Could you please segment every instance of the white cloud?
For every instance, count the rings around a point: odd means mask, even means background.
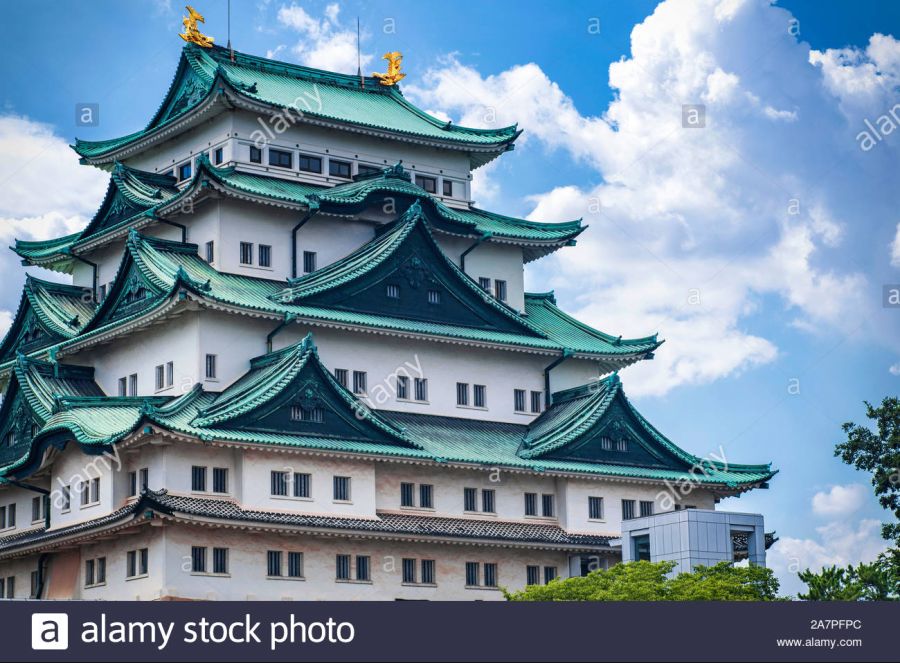
[[[899,376],[900,376],[900,362],[894,364],[889,367],[889,371],[892,375]]]
[[[765,312],[811,333],[871,333],[896,346],[899,336],[868,326],[870,271],[859,247],[874,236],[845,232],[863,218],[880,234],[890,195],[887,186],[875,184],[897,159],[897,142],[878,145],[883,154],[873,157],[857,149],[856,138],[863,114],[882,113],[900,71],[900,44],[891,37],[873,36],[866,50],[813,52],[788,32],[790,13],[765,1],[667,0],[631,32],[631,55],[609,66],[609,82],[616,96],[601,116],[582,115],[570,97],[533,62],[486,76],[451,55],[421,79],[428,83],[406,89],[423,107],[442,109],[462,124],[493,127],[517,123],[525,130],[514,158],[528,158],[533,145],[562,151],[596,171],[598,186],[582,188],[564,186],[539,195],[530,218],[552,220],[583,217],[591,227],[575,246],[536,265],[540,284],[556,288],[561,301],[587,322],[616,334],[642,335],[659,331],[668,342],[653,361],[629,369],[629,392],[660,394],[681,384],[705,383],[773,361],[779,354],[773,335],[753,331],[749,316]],[[682,104],[704,104],[706,128],[682,127]]]
[[[50,127],[21,116],[0,115],[0,153],[5,157],[0,163],[0,185],[5,193],[0,199],[0,245],[11,245],[15,239],[44,240],[74,232],[83,226],[97,209],[104,194],[109,175],[95,168],[80,165],[75,154],[63,139],[56,135]],[[11,321],[11,316],[18,304],[23,274],[17,257],[10,251],[1,251],[0,256],[0,273],[7,276],[0,285],[0,335],[4,334]]]
[[[869,488],[862,484],[849,484],[845,485],[834,485],[827,491],[817,492],[812,499],[812,509],[815,514],[821,516],[835,517],[848,516],[862,507],[869,493]]]
[[[844,566],[861,562],[872,562],[887,546],[887,542],[880,537],[881,523],[873,519],[864,519],[855,524],[850,521],[835,521],[816,528],[817,538],[802,538],[782,537],[767,553],[767,566],[774,570],[781,583],[780,594],[785,595],[794,595],[806,589],[805,585],[798,579],[797,574],[806,569],[819,570],[824,567],[833,565]]]
[[[900,267],[900,224],[898,222],[895,236],[891,246],[891,265],[895,267]]]
[[[341,26],[339,18],[340,7],[335,2],[326,6],[323,19],[315,18],[298,5],[282,6],[277,13],[277,19],[279,23],[299,33],[301,38],[290,50],[305,66],[345,73],[356,73],[358,67],[357,52],[357,35],[355,29],[346,29]],[[365,69],[372,59],[370,54],[362,53],[360,62]],[[269,57],[274,57],[286,47],[281,45],[269,52]]]

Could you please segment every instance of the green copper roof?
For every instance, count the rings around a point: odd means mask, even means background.
[[[69,253],[70,248],[82,235],[81,231],[72,234],[51,240],[36,241],[16,240],[11,250],[22,258],[23,264],[39,266],[56,271],[71,274],[73,270],[74,261]]]
[[[94,315],[95,306],[89,289],[47,281],[26,274],[22,298],[12,325],[0,345],[0,361],[8,361],[18,349],[29,353],[57,342],[76,336]]]
[[[208,441],[215,440],[426,460],[443,463],[452,462],[544,472],[559,472],[662,481],[689,481],[738,491],[764,483],[775,474],[769,465],[736,465],[701,461],[656,433],[640,442],[648,447],[653,459],[665,458],[668,462],[635,463],[634,458],[614,452],[569,458],[546,455],[536,459],[524,451],[531,444],[565,438],[567,444],[584,436],[586,430],[605,426],[604,414],[585,416],[583,401],[574,406],[554,405],[530,427],[524,425],[368,409],[337,384],[331,385],[342,390],[351,413],[362,407],[372,418],[367,420],[400,444],[384,444],[360,435],[337,435],[328,423],[335,410],[327,410],[320,431],[313,426],[301,430],[296,421],[276,426],[258,425],[275,411],[270,405],[279,397],[281,404],[309,398],[308,382],[296,380],[299,364],[320,363],[312,350],[312,339],[306,339],[299,345],[252,361],[250,371],[222,394],[205,392],[200,385],[176,399],[69,397],[59,399],[61,405],[39,432],[32,452],[0,470],[24,475],[35,468],[43,445],[69,437],[87,448],[107,447],[143,425],[162,428]],[[584,400],[583,393],[561,397],[566,402]],[[612,380],[600,389],[617,390]],[[649,426],[637,413],[643,426]],[[331,374],[322,367],[323,376]],[[700,473],[693,466],[704,467]]]
[[[19,355],[16,360],[14,374],[33,412],[41,422],[46,422],[52,415],[58,404],[58,399],[67,396],[104,396],[103,392],[94,380],[94,368],[61,364],[53,364]]]
[[[493,129],[477,129],[457,126],[430,116],[408,102],[403,96],[398,86],[382,86],[375,79],[367,77],[361,82],[359,77],[332,73],[236,52],[232,63],[228,50],[217,46],[206,49],[189,44],[184,47],[175,78],[162,105],[145,129],[119,138],[101,141],[77,140],[74,149],[85,160],[98,163],[107,162],[119,149],[156,135],[223,93],[234,102],[267,106],[273,109],[290,109],[303,115],[305,121],[319,121],[374,131],[399,137],[492,152],[475,160],[482,163],[508,148],[519,134],[515,126]]]

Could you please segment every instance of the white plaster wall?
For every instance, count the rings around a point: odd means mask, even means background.
[[[507,304],[519,312],[524,311],[524,259],[521,247],[505,244],[498,244],[486,241],[467,254],[465,261],[465,271],[477,284],[479,277],[487,277],[491,279],[493,294],[493,282],[497,279],[505,280],[507,284]],[[439,244],[446,254],[459,266],[462,253],[471,247],[474,242],[471,238],[461,238],[436,232],[435,236]]]
[[[189,390],[204,374],[199,351],[199,329],[198,312],[186,312],[160,325],[154,326],[117,338],[105,346],[89,348],[65,357],[64,362],[95,367],[95,380],[107,395],[118,395],[118,378],[138,373],[138,396],[155,395],[177,396]],[[155,366],[174,361],[174,377],[173,386],[156,391]]]
[[[370,222],[323,216],[314,216],[298,231],[297,238],[297,276],[303,276],[303,251],[312,251],[317,253],[317,268],[319,269],[344,257],[373,239],[377,225]]]
[[[369,404],[375,408],[438,415],[526,424],[533,420],[535,415],[514,412],[514,389],[543,391],[543,368],[552,361],[551,357],[513,352],[472,348],[464,346],[379,336],[312,327],[298,324],[287,328],[275,338],[275,350],[297,342],[312,330],[322,360],[328,369],[344,368],[350,371],[350,384],[352,388],[352,370],[362,370],[368,373]],[[402,368],[410,377],[411,396],[414,377],[423,376],[428,379],[428,403],[396,399],[396,378]],[[487,408],[458,407],[456,403],[456,382],[487,385]]]
[[[4,582],[4,592],[7,590],[6,585],[9,577],[15,577],[13,598],[18,599],[27,599],[31,597],[31,572],[38,569],[38,555],[28,555],[30,556],[1,561],[0,564],[0,577]]]
[[[100,542],[86,544],[80,547],[81,557],[75,598],[86,600],[150,600],[159,599],[162,595],[162,580],[169,570],[166,566],[165,528],[151,524],[119,531],[111,539]],[[148,575],[141,577],[127,578],[127,552],[148,547]],[[98,557],[106,557],[106,582],[101,585],[85,587],[85,561]]]
[[[553,369],[550,373],[550,384],[552,393],[579,386],[594,383],[603,375],[599,362],[587,359],[571,358],[564,361]]]
[[[242,456],[241,482],[244,489],[239,499],[245,508],[275,511],[348,516],[374,517],[376,508],[375,467],[374,461],[360,459],[351,461],[306,455],[280,454],[263,451],[247,451]],[[282,471],[311,474],[312,499],[271,496],[271,471]],[[333,476],[351,476],[351,493],[349,502],[336,502],[333,498]],[[292,484],[288,486],[289,496],[292,492]]]
[[[16,486],[5,484],[0,487],[0,507],[8,507],[15,504],[15,526],[0,530],[0,537],[8,536],[44,526],[44,518],[32,523],[32,501],[34,497],[41,497],[40,493]],[[47,488],[49,484],[48,479],[28,479],[27,484]]]
[[[622,500],[635,500],[635,514],[639,516],[639,501],[654,501],[654,513],[660,513],[672,509],[671,498],[676,497],[671,488],[663,484],[631,483],[569,478],[560,485],[565,491],[565,510],[561,512],[567,530],[575,532],[590,532],[620,534],[622,525]],[[680,504],[706,509],[713,509],[715,505],[714,496],[706,490],[697,489],[680,499]],[[602,497],[604,504],[604,518],[600,520],[589,520],[588,496]]]
[[[221,531],[198,527],[176,526],[166,530],[166,575],[164,592],[170,597],[224,600],[426,600],[504,600],[499,589],[469,589],[465,587],[465,562],[498,563],[498,584],[515,590],[525,586],[527,564],[556,566],[560,577],[567,577],[567,553],[559,551],[540,551],[509,548],[361,540],[296,534],[230,532],[224,540]],[[191,548],[195,545],[229,547],[229,577],[194,575],[180,567],[190,560]],[[266,554],[269,549],[304,553],[304,580],[267,579]],[[371,583],[339,582],[335,580],[335,557],[338,553],[355,555],[369,555],[371,559]],[[402,561],[403,557],[436,560],[436,587],[408,586],[402,583]]]
[[[52,463],[50,495],[51,530],[98,518],[108,514],[120,506],[116,501],[114,487],[117,473],[121,471],[121,456],[114,449],[112,453],[93,455],[85,454],[76,442],[69,442]],[[80,481],[88,482],[96,477],[100,478],[99,494],[100,502],[82,506],[78,486]],[[69,510],[63,510],[64,504],[62,493],[64,485],[70,487],[71,500]]]
[[[145,171],[165,173],[202,152],[209,151],[221,145],[224,149],[224,166],[231,160],[230,138],[233,134],[233,112],[225,112],[214,116],[188,131],[180,134],[150,149],[125,159],[126,165]]]

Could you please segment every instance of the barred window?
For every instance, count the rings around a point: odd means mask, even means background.
[[[220,574],[228,574],[228,549],[226,548],[215,547],[213,550],[213,573]]]
[[[549,583],[557,577],[557,568],[550,566],[544,566],[544,582],[545,584]]]
[[[542,411],[542,392],[538,391],[531,391],[531,413],[538,413]]]
[[[433,486],[429,484],[421,484],[419,487],[420,501],[419,506],[422,508],[433,508]]]
[[[523,389],[514,389],[514,410],[517,412],[526,412],[526,391]]]
[[[336,580],[349,580],[350,578],[351,556],[344,554],[338,554],[336,557]]]
[[[192,492],[205,492],[207,488],[207,467],[203,466],[192,466],[191,474],[192,478]]]
[[[466,586],[475,587],[479,586],[479,563],[475,562],[466,562]]]
[[[428,401],[428,382],[426,378],[414,378],[415,400],[418,401]]]
[[[641,517],[651,516],[654,512],[654,501],[640,501],[639,508],[639,512]]]
[[[253,265],[253,243],[245,242],[240,242],[240,263],[243,265]]]
[[[393,299],[400,299],[400,287],[395,284],[386,284],[386,297]]]
[[[474,406],[478,408],[482,408],[486,407],[486,386],[477,384],[473,386],[474,396]]]
[[[495,490],[491,489],[484,489],[482,492],[482,511],[489,513],[495,513]]]
[[[409,399],[409,376],[397,376],[396,389],[396,395],[398,399],[405,400]]]
[[[370,572],[370,557],[359,555],[356,558],[356,580],[361,581],[371,581]]]
[[[404,558],[402,561],[402,583],[416,583],[416,571],[417,561],[416,559]]]
[[[353,393],[358,394],[365,394],[367,390],[367,374],[363,371],[353,371]]]
[[[603,519],[603,497],[590,496],[588,497],[589,517],[590,519],[601,520]]]
[[[272,261],[272,247],[269,245],[260,244],[258,247],[258,265],[261,267],[271,267]]]
[[[293,491],[294,497],[303,498],[311,498],[311,474],[307,473],[294,473],[294,489]]]
[[[462,383],[458,382],[456,385],[457,399],[457,405],[463,406],[467,406],[469,403],[469,385],[466,383]]]
[[[192,569],[192,573],[205,573],[207,568],[207,547],[193,546],[191,551]]]
[[[526,585],[536,585],[540,584],[540,567],[535,565],[527,565],[526,568]]]
[[[334,501],[350,501],[351,489],[351,478],[343,476],[334,476]]]
[[[400,484],[401,494],[401,506],[408,507],[415,506],[414,501],[414,489],[415,485],[413,483],[403,482]]]
[[[421,561],[421,584],[436,584],[435,564],[435,560],[427,559]]]
[[[477,511],[477,490],[474,488],[464,488],[464,510],[472,512],[473,511]]]
[[[550,494],[542,494],[542,515],[545,517],[554,517],[554,495]]]
[[[288,577],[295,578],[303,578],[303,553],[299,552],[288,552]]]
[[[317,259],[317,253],[312,251],[303,251],[303,267],[304,273],[310,273],[316,271]]]
[[[440,291],[431,289],[432,290],[428,290],[427,297],[427,302],[432,305],[439,305],[441,302],[441,295]]]
[[[484,563],[484,585],[487,587],[496,587],[498,583],[497,572],[497,563]]]
[[[213,492],[218,493],[228,493],[228,468],[213,468]]]
[[[282,552],[270,550],[267,553],[267,576],[272,577],[280,577],[282,574]]]
[[[276,496],[288,496],[288,471],[271,471],[270,479],[271,489],[271,495]]]
[[[206,354],[205,359],[205,377],[208,379],[215,379],[217,376],[217,355],[213,354]]]
[[[348,369],[342,369],[338,368],[334,370],[335,379],[342,387],[347,388],[348,386]]]
[[[622,520],[629,520],[635,518],[635,500],[622,500]]]
[[[527,492],[524,494],[525,514],[527,516],[537,516],[537,494],[532,492]]]

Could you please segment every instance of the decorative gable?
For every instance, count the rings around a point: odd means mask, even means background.
[[[15,379],[7,391],[0,412],[0,466],[4,466],[23,456],[28,453],[34,436],[40,428],[41,424],[32,412]]]
[[[311,334],[300,343],[251,361],[251,370],[225,391],[191,423],[198,427],[335,438],[343,440],[407,446],[413,446],[400,429],[383,420],[337,382],[320,361]]]

